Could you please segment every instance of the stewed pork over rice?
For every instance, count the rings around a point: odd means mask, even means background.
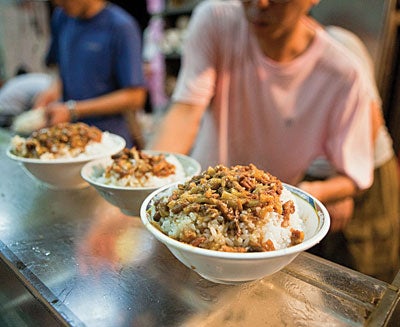
[[[154,201],[147,213],[153,225],[160,229],[165,234],[179,241],[207,249],[230,252],[254,252],[271,251],[286,248],[301,243],[304,238],[304,223],[296,211],[296,201],[291,192],[284,188],[280,180],[251,164],[247,166],[235,166],[228,168],[222,165],[210,167],[200,175],[195,176],[169,193],[161,193]]]
[[[179,160],[173,154],[150,154],[139,150],[134,147],[131,149],[124,148],[121,152],[111,156],[112,162],[108,165],[100,176],[95,178],[96,181],[102,184],[126,187],[160,187],[170,183],[179,181],[185,179],[185,172]]]
[[[80,158],[108,151],[115,145],[108,132],[103,132],[96,127],[81,123],[63,123],[50,127],[41,129],[32,133],[29,137],[25,138],[17,135],[12,138],[11,143],[11,152],[15,155],[26,158],[45,159],[53,159]]]

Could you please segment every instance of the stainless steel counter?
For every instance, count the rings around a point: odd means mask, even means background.
[[[49,189],[27,175],[19,165],[6,157],[5,152],[10,136],[6,131],[0,130],[0,302],[0,324],[18,326],[16,322],[25,321],[27,326],[35,326],[46,321],[53,321],[50,325],[93,326],[270,326],[357,326],[369,324],[373,326],[390,325],[394,318],[391,314],[399,298],[399,283],[395,280],[391,285],[347,269],[306,253],[299,255],[287,268],[262,280],[236,286],[214,284],[203,279],[180,263],[143,228],[139,218],[126,216],[104,200],[91,187],[73,191],[61,191]],[[42,309],[25,310],[31,303]]]

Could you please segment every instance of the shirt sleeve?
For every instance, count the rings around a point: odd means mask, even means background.
[[[176,88],[172,97],[175,101],[198,105],[207,105],[214,94],[216,74],[216,66],[218,46],[217,40],[219,33],[217,24],[215,22],[214,12],[210,2],[207,1],[199,5],[192,14],[184,44],[181,67]]]
[[[362,66],[361,72],[367,80],[367,86],[369,89],[369,93],[374,101],[380,106],[382,106],[382,102],[376,82],[375,77],[374,68],[374,64],[371,55],[366,46],[360,38],[354,33],[341,27],[331,25],[333,26],[327,26],[326,29],[327,33],[334,39],[349,50],[350,50],[350,54],[353,54],[358,62]]]
[[[371,186],[373,179],[373,148],[371,124],[371,115],[370,98],[368,94],[366,85],[359,75],[354,74],[349,80],[343,81],[343,86],[338,95],[336,109],[332,113],[328,130],[329,135],[328,139],[327,148],[328,157],[335,167],[337,171],[345,174],[351,178],[360,189],[365,189]]]

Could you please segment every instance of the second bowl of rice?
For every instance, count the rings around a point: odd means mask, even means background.
[[[106,200],[113,205],[119,208],[125,214],[131,216],[139,216],[141,204],[148,195],[160,187],[179,181],[183,181],[199,173],[201,169],[200,165],[197,161],[190,157],[182,154],[145,150],[139,151],[134,148],[130,149],[125,148],[119,153],[110,157],[92,161],[88,163],[82,168],[81,173],[82,178],[95,188],[98,193]]]
[[[233,284],[246,282],[259,279],[277,272],[287,265],[300,253],[310,248],[324,238],[330,227],[330,217],[325,207],[316,198],[296,187],[282,183],[275,177],[258,169],[254,165],[229,167],[220,166],[210,167],[202,173],[183,183],[176,183],[160,188],[148,196],[142,205],[140,215],[145,226],[152,235],[166,246],[178,260],[204,278],[217,283]]]

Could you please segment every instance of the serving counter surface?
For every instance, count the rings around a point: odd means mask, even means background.
[[[52,324],[78,326],[271,326],[333,326],[390,325],[397,315],[395,308],[399,297],[399,289],[397,279],[390,285],[306,253],[300,254],[288,267],[273,275],[258,281],[235,286],[216,284],[206,281],[175,259],[166,248],[153,238],[142,225],[139,218],[126,216],[104,200],[90,187],[77,190],[51,190],[26,174],[21,166],[6,157],[5,152],[11,138],[7,131],[0,130],[0,208],[0,325],[18,326],[22,322],[29,326],[48,321]]]

